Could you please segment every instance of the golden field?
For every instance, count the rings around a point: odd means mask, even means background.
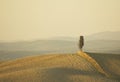
[[[39,56],[35,56],[27,57],[19,59],[14,60],[6,61],[0,63],[0,82],[120,82],[120,55],[116,55],[102,54],[102,55],[94,53],[87,54],[83,52],[77,52],[79,53],[69,54],[51,54]]]

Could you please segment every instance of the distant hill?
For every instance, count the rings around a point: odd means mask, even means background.
[[[59,52],[57,53],[64,52],[70,53],[72,52],[76,52],[78,49],[78,43],[79,37],[75,38],[76,37],[56,37],[46,40],[29,41],[17,42],[1,42],[0,45],[0,51],[32,51],[49,52]],[[111,52],[120,50],[120,38],[119,36],[120,32],[102,32],[104,33],[99,33],[88,36],[85,36],[85,44],[84,49],[88,51],[103,51],[101,50],[106,51],[109,53],[111,53]]]
[[[94,52],[109,53],[115,53],[120,54],[120,39],[119,34],[120,36],[120,31],[115,32],[111,32],[107,31],[108,32],[102,32],[93,34],[85,37],[85,42],[86,40],[85,44],[86,42],[84,50],[85,49],[87,51]]]
[[[87,41],[92,40],[120,40],[120,36],[119,38],[120,34],[120,31],[110,32],[112,31],[105,31],[107,32],[102,32],[96,33],[86,36],[85,37],[86,42]],[[79,37],[68,37],[61,36],[57,37],[49,38],[52,40],[64,40],[67,41],[65,40],[70,41],[75,41],[79,40]],[[84,36],[84,35],[83,34],[83,36]]]
[[[103,32],[97,33],[87,36],[86,37],[87,40],[120,40],[120,31],[114,32],[106,31],[108,32]]]
[[[58,37],[49,38],[49,40],[57,40],[70,41],[76,41],[80,38],[78,37],[71,37],[67,36],[69,37],[65,36],[67,37],[63,36],[56,36]]]
[[[58,40],[38,40],[36,41],[30,41],[26,42],[28,41],[24,42],[14,42],[4,43],[0,43],[0,50],[3,51],[63,51],[65,50],[68,51],[66,50],[73,51],[72,49],[75,48],[77,48],[76,45],[77,44],[73,41]]]
[[[54,40],[38,40],[36,41],[17,42],[13,42],[5,43],[0,43],[0,60],[8,60],[17,58],[21,58],[22,57],[35,55],[42,54],[58,53],[72,53],[78,51],[77,44],[76,42],[72,41],[55,40]]]
[[[116,40],[94,40],[90,41],[86,41],[86,43],[84,47],[84,50],[90,52],[94,52],[105,53],[109,53],[120,54],[120,41]]]
[[[14,58],[27,56],[35,54],[40,54],[57,53],[73,53],[79,50],[78,45],[78,43],[79,37],[75,38],[76,37],[53,37],[55,38],[51,38],[47,40],[28,41],[16,42],[0,42],[0,60],[3,59],[9,59]],[[120,32],[102,32],[104,33],[99,33],[88,36],[85,36],[85,42],[84,51],[89,52],[107,53],[120,54],[120,39],[119,34]]]

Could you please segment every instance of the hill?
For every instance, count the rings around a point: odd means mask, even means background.
[[[56,40],[37,40],[39,41],[25,42],[21,42],[5,43],[0,43],[0,61],[7,60],[9,60],[23,57],[41,54],[60,53],[74,53],[78,50],[78,46],[77,41],[68,41],[60,40],[62,41]],[[120,54],[120,41],[114,40],[95,40],[91,41],[85,41],[85,43],[84,50],[88,52],[101,53],[118,54]]]
[[[89,35],[90,36],[86,36],[86,39],[89,40],[116,40],[120,41],[120,36],[119,38],[120,32],[120,31],[113,31],[115,32],[109,31],[104,31],[106,32],[101,32]]]
[[[12,42],[0,42],[0,61],[9,60],[13,59],[20,58],[28,56],[36,55],[40,54],[61,53],[75,53],[78,49],[78,44],[79,36],[78,38],[72,37],[53,37],[55,38],[51,38],[47,40],[43,40],[29,41]],[[85,36],[85,43],[84,50],[88,52],[101,53],[118,54],[120,54],[120,39],[119,37],[120,33],[119,31],[117,32],[104,32],[93,34],[89,36]]]
[[[106,56],[103,57],[96,53],[89,53],[91,57],[95,59],[105,72],[111,76],[109,77],[108,77],[98,71],[99,70],[95,68],[94,65],[89,62],[86,58],[79,55],[80,54],[74,53],[76,54],[53,54],[49,55],[33,56],[20,59],[17,59],[12,61],[8,61],[0,63],[0,82],[119,82],[120,80],[120,59],[119,61],[120,56],[118,55],[116,55],[102,54]]]
[[[38,40],[36,41],[32,41],[16,42],[6,42],[8,43],[4,42],[0,43],[0,61],[8,60],[24,57],[34,55],[52,53],[72,53],[76,51],[77,51],[77,47],[75,42],[70,41],[56,40]]]

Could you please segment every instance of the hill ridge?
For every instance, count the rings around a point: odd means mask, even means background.
[[[97,61],[86,53],[81,51],[78,51],[77,54],[82,57],[86,59],[88,61],[101,73],[108,77],[109,77],[109,76],[99,64]]]

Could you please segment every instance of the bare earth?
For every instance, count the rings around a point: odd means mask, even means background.
[[[120,82],[120,56],[118,55],[108,55],[102,56],[93,54],[88,57],[90,58],[84,57],[83,53],[76,53],[74,54],[55,54],[39,56],[29,57],[18,59],[11,61],[1,62],[0,65],[0,82]]]

